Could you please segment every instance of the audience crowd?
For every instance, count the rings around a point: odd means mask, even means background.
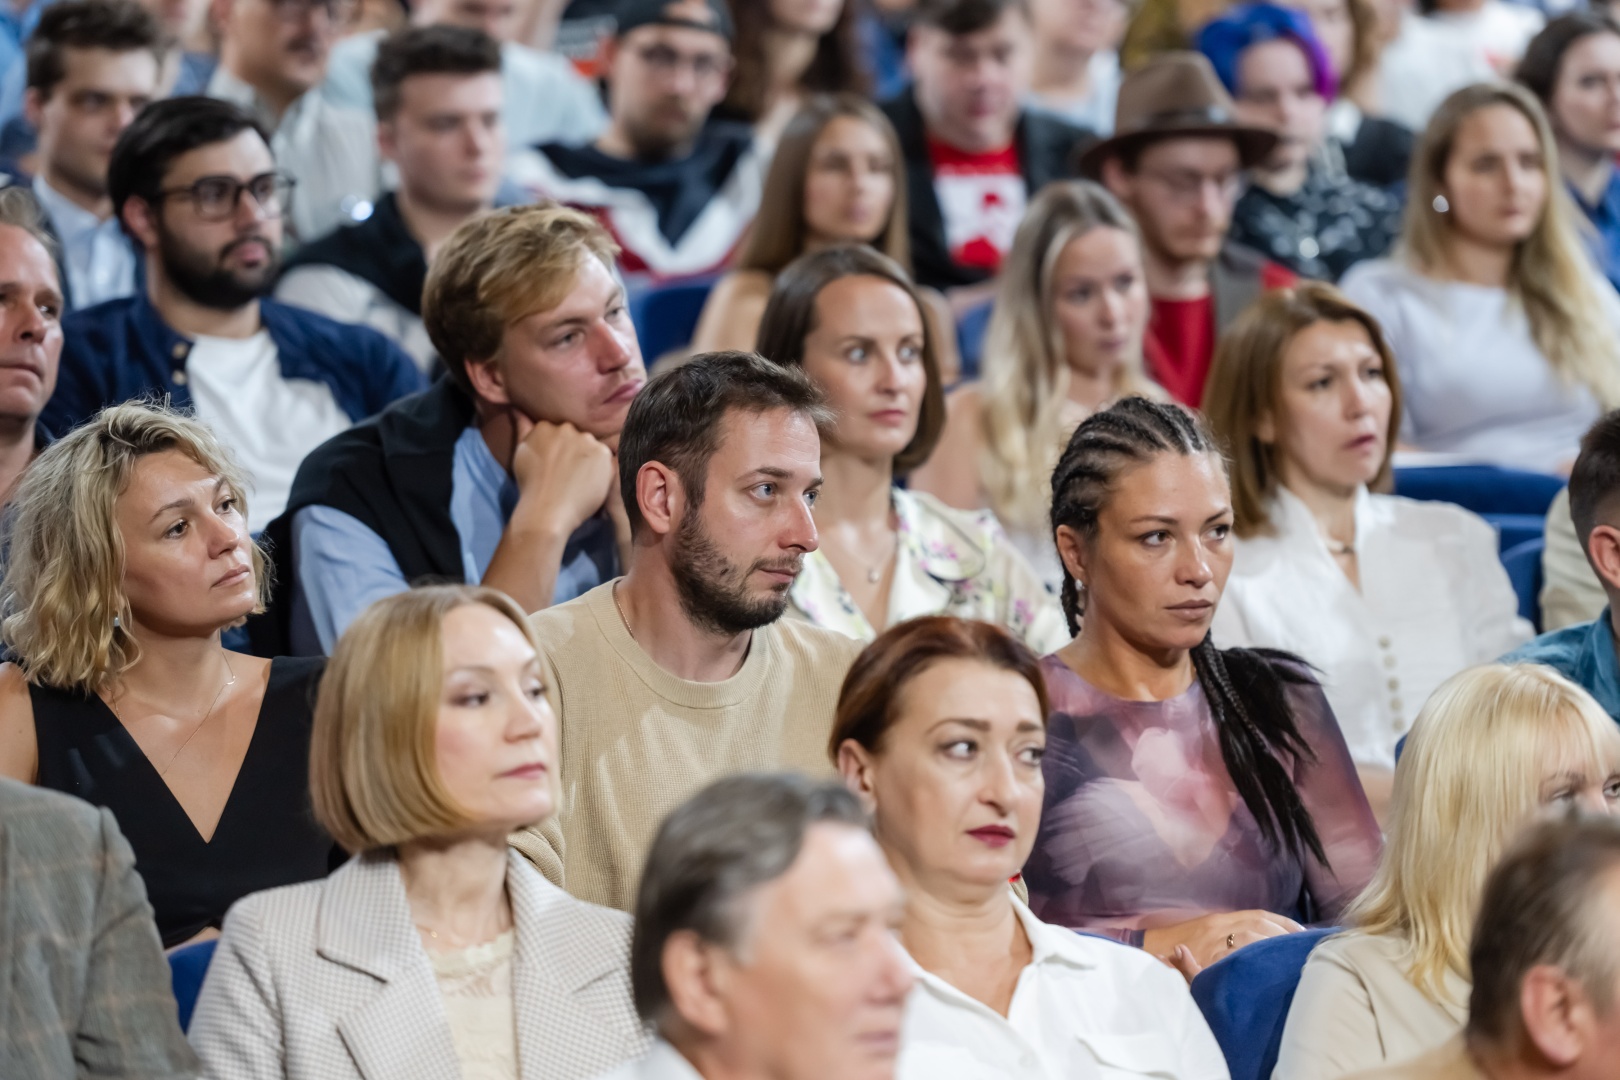
[[[1620,1077],[1620,28],[1599,0],[21,0],[0,9],[0,1078],[172,1080],[886,1080],[1576,1078]]]

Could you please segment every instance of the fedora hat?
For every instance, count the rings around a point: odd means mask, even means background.
[[[1100,174],[1104,161],[1132,147],[1171,137],[1204,136],[1229,137],[1236,143],[1243,168],[1249,168],[1264,160],[1280,141],[1273,131],[1241,124],[1235,120],[1233,102],[1208,59],[1198,52],[1177,51],[1161,54],[1125,78],[1118,93],[1114,136],[1091,145],[1080,157],[1077,164],[1081,175],[1094,179]]]

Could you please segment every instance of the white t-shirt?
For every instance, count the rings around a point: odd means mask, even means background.
[[[258,533],[285,508],[295,472],[305,456],[321,443],[351,426],[351,421],[324,382],[285,378],[281,373],[277,348],[265,329],[244,339],[198,336],[188,356],[186,371],[197,414],[234,453],[251,478],[252,488],[248,502],[250,531]]]
[[[1450,94],[1465,85],[1498,77],[1482,50],[1473,48],[1466,35],[1450,33],[1451,29],[1410,11],[1401,16],[1400,33],[1379,58],[1377,80],[1378,99],[1384,116],[1421,133],[1436,107]]]
[[[1403,392],[1402,440],[1423,450],[1456,456],[1463,460],[1545,472],[1567,468],[1578,452],[1580,439],[1602,410],[1588,387],[1563,380],[1535,344],[1523,306],[1503,288],[1430,280],[1399,261],[1379,258],[1353,266],[1341,283],[1343,291],[1377,318],[1395,355]],[[1605,286],[1607,323],[1620,333],[1620,302]]]

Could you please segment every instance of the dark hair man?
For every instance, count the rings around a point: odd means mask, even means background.
[[[723,0],[628,0],[618,13],[616,37],[608,51],[609,126],[592,144],[574,147],[552,142],[515,157],[510,176],[538,198],[550,198],[592,213],[603,220],[622,247],[621,266],[632,286],[721,270],[758,212],[764,166],[748,125],[712,119],[710,113],[725,97],[731,71],[733,23]]]
[[[637,1010],[659,1036],[646,1059],[624,1065],[602,1080],[721,1080],[732,1077],[773,1077],[782,1080],[889,1080],[893,1076],[906,997],[914,978],[891,929],[903,904],[898,882],[869,834],[865,816],[856,798],[841,785],[788,774],[752,774],[721,779],[695,795],[667,817],[651,846],[637,899],[630,972]]]
[[[436,356],[421,319],[422,295],[429,260],[462,222],[491,207],[501,180],[505,149],[502,119],[501,48],[480,29],[440,25],[408,28],[381,40],[372,73],[380,152],[399,169],[399,188],[380,196],[371,215],[361,223],[344,225],[295,251],[275,291],[278,299],[341,320],[371,326],[400,344],[426,372]]]
[[[619,442],[618,480],[635,550],[625,576],[533,617],[560,723],[561,771],[569,788],[562,815],[514,838],[542,870],[560,879],[566,858],[566,888],[581,898],[627,910],[634,901],[637,876],[656,825],[678,802],[718,775],[758,769],[826,770],[825,744],[843,677],[859,648],[855,641],[796,619],[782,619],[804,556],[819,545],[812,509],[821,481],[818,425],[827,418],[820,393],[800,369],[777,366],[752,353],[710,353],[654,377],[631,405]]]
[[[315,446],[424,383],[410,358],[375,331],[340,323],[263,298],[276,275],[282,242],[282,218],[293,183],[277,166],[260,126],[240,108],[218,100],[191,96],[152,103],[121,136],[110,161],[109,190],[115,212],[144,253],[147,288],[135,295],[77,313],[66,321],[61,375],[44,417],[49,426],[66,431],[105,406],[147,394],[166,396],[175,407],[192,407],[233,450],[256,481],[249,526],[255,533],[280,512],[299,461]]]

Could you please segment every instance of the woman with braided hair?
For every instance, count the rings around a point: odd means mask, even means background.
[[[1177,406],[1131,396],[1078,426],[1053,473],[1052,527],[1064,566],[1063,605],[1076,639],[1042,662],[1052,709],[1044,761],[1045,799],[1040,833],[1025,872],[1033,911],[1044,921],[1110,934],[1170,961],[1188,974],[1255,940],[1334,920],[1373,876],[1382,840],[1331,709],[1306,664],[1281,651],[1215,648],[1208,632],[1232,563],[1232,507],[1224,460],[1203,422]]]

